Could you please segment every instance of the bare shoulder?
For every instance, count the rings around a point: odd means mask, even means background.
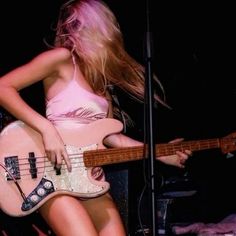
[[[71,58],[71,53],[68,49],[60,47],[61,48],[56,48],[48,50],[44,52],[43,52],[34,58],[32,61],[40,61],[46,63],[54,64],[58,64],[58,63],[66,61]]]
[[[71,62],[71,52],[64,48],[55,48],[41,53],[35,57],[29,62],[19,67],[18,67],[1,77],[1,84],[4,84],[8,86],[12,86],[18,90],[19,90],[41,80],[48,81],[46,82],[50,83],[56,79],[54,78],[63,78],[64,76],[61,72],[64,67],[68,65],[69,59]]]

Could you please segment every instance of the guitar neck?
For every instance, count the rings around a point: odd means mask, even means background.
[[[136,146],[138,147],[115,148],[106,149],[98,150],[84,151],[84,162],[86,167],[102,166],[104,165],[120,163],[138,160],[144,159],[145,154],[143,146]],[[219,137],[214,139],[210,139],[193,141],[186,141],[179,143],[157,144],[155,148],[156,156],[163,156],[172,155],[176,153],[176,151],[183,151],[187,150],[196,151],[220,148],[221,144]]]

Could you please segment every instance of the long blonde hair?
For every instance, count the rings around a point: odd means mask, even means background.
[[[105,94],[108,85],[112,85],[117,86],[139,101],[144,101],[144,67],[140,64],[127,53],[124,47],[123,37],[118,23],[115,16],[107,5],[103,2],[99,0],[75,0],[68,2],[62,6],[56,30],[55,46],[68,48],[70,50],[75,54],[81,70],[94,92],[98,94]],[[155,78],[157,82],[163,91],[164,91],[159,81]],[[156,99],[162,102],[162,100],[156,95]]]

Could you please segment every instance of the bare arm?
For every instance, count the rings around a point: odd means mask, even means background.
[[[13,70],[0,78],[0,105],[2,106],[17,118],[23,121],[29,125],[33,128],[40,132],[44,132],[44,127],[50,123],[47,120],[27,105],[19,95],[18,91],[28,86],[41,80],[44,80],[57,74],[58,72],[59,65],[65,56],[63,51],[57,50],[52,50],[43,53],[34,58],[33,60],[26,64]]]
[[[37,131],[42,135],[45,147],[45,150],[49,157],[52,161],[60,164],[62,159],[61,156],[64,158],[70,168],[70,164],[68,164],[68,157],[65,151],[64,145],[58,133],[52,124],[44,117],[31,108],[21,97],[19,94],[20,90],[28,86],[41,80],[44,80],[59,74],[59,68],[61,64],[70,55],[63,49],[55,49],[43,53],[34,58],[33,60],[26,64],[8,73],[0,78],[0,105],[12,114],[12,115],[21,120]],[[52,139],[55,142],[51,142]]]
[[[138,146],[142,146],[143,144],[142,142],[135,140],[129,137],[122,134],[114,134],[109,136],[104,140],[104,144],[110,147],[121,147]],[[185,167],[184,165],[190,154],[192,153],[188,150],[187,150],[184,152],[177,151],[175,155],[165,156],[160,156],[156,158],[158,160],[168,165],[172,165],[180,168],[184,168]],[[180,142],[183,140],[181,139],[178,139],[171,141],[173,143]]]

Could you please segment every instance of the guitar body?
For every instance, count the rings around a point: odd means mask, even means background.
[[[57,128],[64,142],[72,164],[72,171],[68,172],[65,164],[63,163],[60,173],[54,170],[54,166],[48,160],[46,156],[42,140],[41,135],[22,122],[18,121],[13,122],[4,128],[0,134],[0,208],[7,214],[13,216],[25,216],[35,211],[48,200],[56,195],[65,194],[82,198],[91,198],[99,196],[105,193],[109,190],[109,183],[104,180],[95,178],[92,171],[93,167],[88,168],[84,165],[83,158],[83,152],[88,150],[105,149],[103,142],[104,138],[109,135],[114,133],[118,133],[122,131],[123,125],[118,120],[106,118],[96,121],[84,126],[74,129],[65,129]]]
[[[120,148],[112,148],[106,149],[102,141],[110,134],[120,133],[123,128],[122,123],[117,120],[108,118],[96,121],[78,128],[57,128],[65,144],[72,166],[72,171],[69,173],[64,162],[60,171],[56,171],[51,163],[46,156],[41,135],[22,122],[18,121],[13,122],[4,128],[0,134],[0,208],[7,214],[13,216],[25,216],[35,211],[48,200],[56,195],[65,194],[81,198],[92,198],[97,197],[107,192],[110,188],[109,183],[104,180],[102,170],[99,166],[138,160],[145,158],[144,145],[139,146]],[[156,145],[156,156],[164,156],[173,155],[178,151],[190,150],[196,151],[219,148],[225,153],[229,153],[236,150],[236,134],[235,132],[221,138],[187,141],[179,143],[165,143]]]

